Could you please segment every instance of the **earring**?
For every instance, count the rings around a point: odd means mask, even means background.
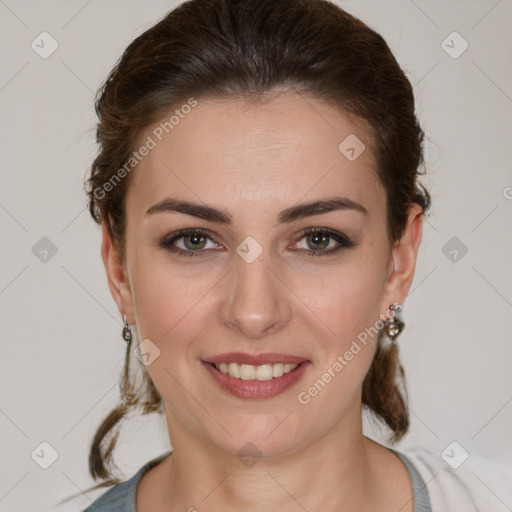
[[[127,322],[126,317],[127,316],[123,315],[124,322],[124,326],[122,332],[122,336],[125,341],[126,341],[127,345],[127,349],[128,351],[132,340],[132,333],[130,328]]]
[[[387,319],[385,323],[385,331],[388,337],[394,342],[396,338],[402,331],[405,325],[403,322],[398,319],[393,315],[392,317]],[[402,309],[402,303],[396,302],[390,305],[389,309],[394,312],[400,312]]]

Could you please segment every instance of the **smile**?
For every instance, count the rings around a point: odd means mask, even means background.
[[[270,380],[273,378],[279,378],[295,369],[299,364],[284,364],[282,363],[257,365],[241,364],[233,362],[230,363],[221,363],[214,366],[224,374],[229,374],[231,377],[244,380],[251,380],[255,379],[259,381],[265,381]]]
[[[311,365],[311,361],[304,361],[298,364],[294,363],[280,363],[256,365],[233,363],[216,363],[201,361],[202,365],[210,374],[222,392],[228,393],[236,397],[246,399],[266,399],[274,397],[289,389],[301,379]]]

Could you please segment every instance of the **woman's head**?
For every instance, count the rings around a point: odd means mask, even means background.
[[[104,466],[114,447],[106,441],[126,411],[143,399],[146,413],[164,404],[173,445],[193,441],[204,449],[235,454],[250,441],[265,457],[284,455],[355,428],[362,402],[389,426],[396,441],[407,431],[408,417],[396,347],[384,347],[375,327],[392,302],[405,300],[413,277],[416,253],[421,236],[421,213],[428,209],[431,197],[416,181],[422,162],[423,133],[415,117],[413,90],[382,37],[329,1],[261,1],[193,0],[178,7],[129,46],[103,86],[97,101],[99,154],[92,166],[88,187],[91,215],[104,226],[102,251],[111,290],[119,308],[154,353],[142,391],[130,387],[127,368],[124,383],[128,398],[100,427],[91,448],[90,466],[93,476],[109,476]],[[255,354],[274,352],[297,356],[311,362],[296,386],[270,399],[249,400],[233,396],[216,384],[204,363],[220,353],[236,352]],[[298,207],[321,201],[325,203],[298,212]],[[194,228],[196,233],[178,234],[180,230]]]

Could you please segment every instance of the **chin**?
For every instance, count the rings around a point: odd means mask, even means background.
[[[212,439],[218,448],[235,457],[254,459],[263,457],[268,458],[279,457],[287,455],[298,447],[299,442],[290,431],[290,424],[284,425],[280,425],[281,419],[277,422],[275,416],[263,415],[258,415],[255,417],[253,416],[245,423],[239,420],[231,423],[227,422],[221,424],[226,426],[229,435],[223,430],[221,434],[221,438]]]

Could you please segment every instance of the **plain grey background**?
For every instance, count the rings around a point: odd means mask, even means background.
[[[93,95],[127,45],[180,2],[160,1],[28,1],[0,0],[1,75],[0,88],[2,159],[1,165],[0,218],[2,232],[0,284],[1,321],[3,326],[0,375],[1,511],[53,510],[57,501],[94,484],[87,471],[88,448],[98,424],[116,403],[124,350],[121,318],[108,289],[100,252],[101,231],[90,218],[81,184],[95,153]],[[512,307],[512,171],[512,38],[510,28],[512,5],[510,0],[441,1],[401,0],[336,2],[383,35],[413,83],[418,103],[418,114],[428,137],[426,145],[427,177],[423,180],[433,195],[433,209],[426,223],[414,282],[402,315],[407,326],[398,341],[409,385],[412,426],[408,437],[396,447],[401,450],[420,445],[440,454],[454,439],[469,452],[512,465],[512,371],[511,317]],[[143,464],[169,448],[165,419],[152,415],[126,422],[114,457],[127,478]],[[80,510],[99,494],[92,493],[57,510]],[[383,443],[379,433],[367,425],[367,433]]]

